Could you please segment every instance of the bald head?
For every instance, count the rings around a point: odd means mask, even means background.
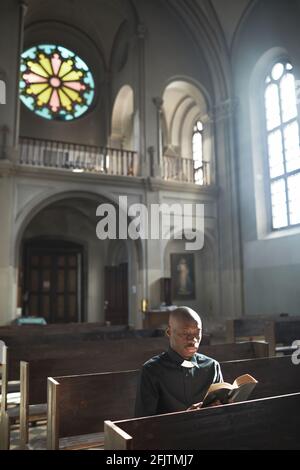
[[[200,316],[192,309],[188,307],[182,306],[184,307],[179,307],[171,312],[169,316],[169,326],[171,326],[179,322],[189,322],[193,323],[194,322],[198,324],[202,324],[202,322]]]
[[[201,341],[202,335],[202,324],[200,316],[195,311],[188,307],[179,307],[171,312],[169,318],[169,325],[166,333],[169,337],[171,348],[179,354],[185,359],[190,358],[197,351]]]

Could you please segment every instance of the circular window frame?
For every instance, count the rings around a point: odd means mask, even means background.
[[[87,116],[95,108],[96,92],[95,77],[87,63],[75,52],[60,44],[51,44],[35,44],[25,50],[21,55],[20,78],[20,100],[27,110],[33,112],[36,116],[51,122],[59,122],[70,123]],[[23,55],[31,53],[35,55],[32,59],[39,66],[41,66],[39,57],[39,53],[43,54],[51,63],[49,59],[54,53],[59,52],[59,60],[65,59],[65,62],[60,62],[60,67],[57,71],[53,71],[52,62],[50,66],[52,71],[52,75],[47,70],[41,80],[41,84],[47,83],[60,72],[62,64],[73,59],[72,69],[62,76],[66,76],[73,72],[79,76],[84,71],[83,76],[68,82],[76,83],[76,88],[85,84],[81,82],[89,75],[92,81],[92,85],[87,90],[92,92],[91,103],[85,103],[87,107],[80,115],[74,117],[74,106],[76,106],[76,99],[72,100],[70,96],[67,96],[72,106],[72,110],[65,108],[65,113],[72,117],[66,119],[63,114],[57,113],[49,108],[50,98],[52,98],[54,88],[50,85],[35,96],[38,96],[47,90],[51,87],[49,98],[40,109],[48,109],[50,116],[43,116],[37,108],[36,97],[32,107],[28,105],[22,97],[30,97],[30,94],[24,93],[23,90],[35,84],[39,84],[39,82],[26,82],[23,77],[24,74],[35,73],[28,67],[28,63],[24,63],[24,59]],[[73,88],[69,94],[74,96],[77,94],[80,99],[86,90],[77,90]],[[64,109],[61,105],[60,98],[59,100],[60,110]],[[47,52],[49,48],[53,50]],[[65,52],[66,57],[62,57]],[[39,67],[34,66],[35,70]],[[59,93],[55,94],[59,97]],[[76,65],[74,68],[74,62]],[[69,87],[64,87],[68,89]]]

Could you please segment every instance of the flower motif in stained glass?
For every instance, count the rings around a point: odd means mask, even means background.
[[[71,51],[61,46],[51,45],[40,45],[29,49],[22,54],[21,61],[20,97],[25,106],[39,115],[47,119],[70,120],[77,118],[86,112],[92,103],[94,96],[94,81],[91,72],[85,63]]]

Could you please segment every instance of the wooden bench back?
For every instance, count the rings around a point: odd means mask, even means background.
[[[268,343],[264,342],[257,342],[247,341],[249,342],[235,343],[228,344],[230,343],[219,344],[204,346],[200,345],[199,352],[215,359],[220,362],[229,361],[240,359],[247,359],[263,357],[269,357],[269,347]]]
[[[266,326],[270,324],[276,324],[277,331],[291,331],[295,326],[299,329],[300,320],[300,316],[292,315],[294,316],[286,316],[273,315],[269,316],[250,316],[237,319],[226,320],[226,334],[227,342],[231,343],[236,341],[241,338],[243,339],[248,338],[256,339],[256,337],[265,338],[266,342],[270,342],[269,338],[266,337]],[[280,333],[277,338],[280,339]],[[282,330],[280,329],[282,324]]]
[[[150,358],[153,350],[156,354],[160,347],[162,352],[166,349],[168,342],[167,337],[161,337],[131,338],[125,339],[121,339],[116,342],[113,340],[100,341],[87,341],[67,342],[55,345],[49,344],[32,345],[30,342],[26,345],[15,345],[9,349],[8,364],[9,375],[8,380],[19,380],[20,370],[20,361],[30,361],[54,358],[62,358],[67,359],[70,357],[73,359],[103,352],[104,355],[107,352],[114,357],[115,351],[131,351],[138,354],[149,351],[149,356],[145,355],[145,361]],[[267,343],[249,342],[237,344],[222,344],[207,346],[200,345],[199,351],[220,361],[248,358],[261,357],[265,357],[269,355],[268,347]],[[112,364],[112,368],[103,370],[115,370]],[[112,359],[109,364],[113,362]]]
[[[109,421],[105,423],[105,449],[140,450],[166,450],[171,449],[182,450],[195,449],[199,450],[226,449],[300,449],[299,429],[300,423],[300,415],[298,411],[300,407],[300,393],[227,405],[190,412],[182,412],[143,418],[126,420],[114,422]]]
[[[264,335],[264,327],[266,319],[262,317],[242,317],[244,318],[227,320],[226,323],[226,336],[227,342],[231,343],[235,342],[239,338],[248,338],[259,337]]]
[[[138,339],[113,341],[106,341],[98,344],[98,347],[92,350],[87,350],[84,354],[74,355],[69,351],[64,355],[59,356],[52,358],[38,359],[34,359],[27,362],[29,369],[28,377],[29,385],[29,404],[45,403],[47,399],[47,377],[54,376],[75,375],[136,369],[141,367],[148,359],[166,350],[168,346],[168,342],[167,338],[146,338],[142,340]],[[25,367],[24,361],[21,361],[21,368]]]
[[[300,371],[299,367],[295,366],[292,361],[290,355],[281,357],[261,358],[257,359],[236,361],[222,363],[221,365],[224,381],[231,383],[239,376],[247,373],[255,377],[258,382],[251,396],[251,399],[268,397],[269,396],[300,392]]]
[[[36,404],[46,402],[46,381],[49,376],[77,375],[81,374],[106,372],[140,368],[142,364],[152,357],[168,349],[168,342],[167,338],[146,338],[144,339],[121,340],[117,342],[113,341],[107,341],[103,343],[99,343],[97,348],[90,350],[74,351],[65,351],[60,356],[56,350],[57,356],[43,359],[31,359],[21,362],[21,370],[28,368],[28,372],[25,372],[29,385],[28,404]],[[204,354],[217,359],[219,361],[260,357],[266,357],[268,354],[268,345],[265,343],[250,343],[230,344],[207,346],[200,346],[199,351]]]
[[[111,416],[117,417],[114,419],[120,419],[133,416],[138,375],[139,371],[135,370],[133,371],[128,371],[76,376],[49,378],[48,383],[48,448],[58,448],[58,439],[61,437],[103,432],[104,427],[104,421]]]
[[[154,349],[161,349],[162,352],[167,346],[168,342],[166,337],[161,337],[129,338],[117,340],[91,341],[70,341],[66,338],[65,342],[61,342],[57,344],[45,343],[47,344],[32,345],[30,341],[25,345],[14,345],[9,348],[8,364],[9,374],[9,380],[19,380],[20,371],[19,366],[20,361],[28,361],[41,359],[60,358],[79,358],[99,352],[119,349],[119,344],[126,343],[126,350],[132,350],[134,346],[136,353],[145,341],[145,347],[148,343],[148,348],[150,352]]]
[[[136,338],[137,337],[155,337],[164,335],[164,331],[159,329],[135,330],[124,326],[106,327],[96,324],[79,324],[74,328],[73,324],[61,324],[59,325],[28,325],[9,327],[0,327],[0,338],[5,342],[7,346],[11,347],[24,344],[38,345],[47,344],[58,345],[72,342],[85,341],[95,341],[111,339]],[[82,327],[77,326],[82,325]]]
[[[270,353],[274,355],[276,350],[276,345],[281,344],[285,346],[290,346],[296,340],[300,340],[300,317],[296,321],[295,319],[287,321],[271,321],[266,323],[265,326],[264,332],[266,340],[270,343]]]

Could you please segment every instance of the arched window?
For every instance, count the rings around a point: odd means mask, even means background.
[[[67,121],[77,118],[85,113],[91,105],[94,95],[94,81],[91,73],[85,62],[71,51],[62,46],[52,45],[38,45],[27,50],[21,55],[21,61],[20,98],[25,105],[32,111],[44,118],[49,119],[55,119]]]
[[[266,78],[265,85],[265,114],[270,191],[272,220],[272,228],[275,230],[300,224],[300,163],[299,130],[295,84],[292,63],[282,61],[275,64]]]
[[[203,160],[203,125],[201,121],[197,121],[194,126],[192,140],[192,151],[193,159],[194,177],[194,181],[196,184],[203,185],[205,184],[204,163]]]

